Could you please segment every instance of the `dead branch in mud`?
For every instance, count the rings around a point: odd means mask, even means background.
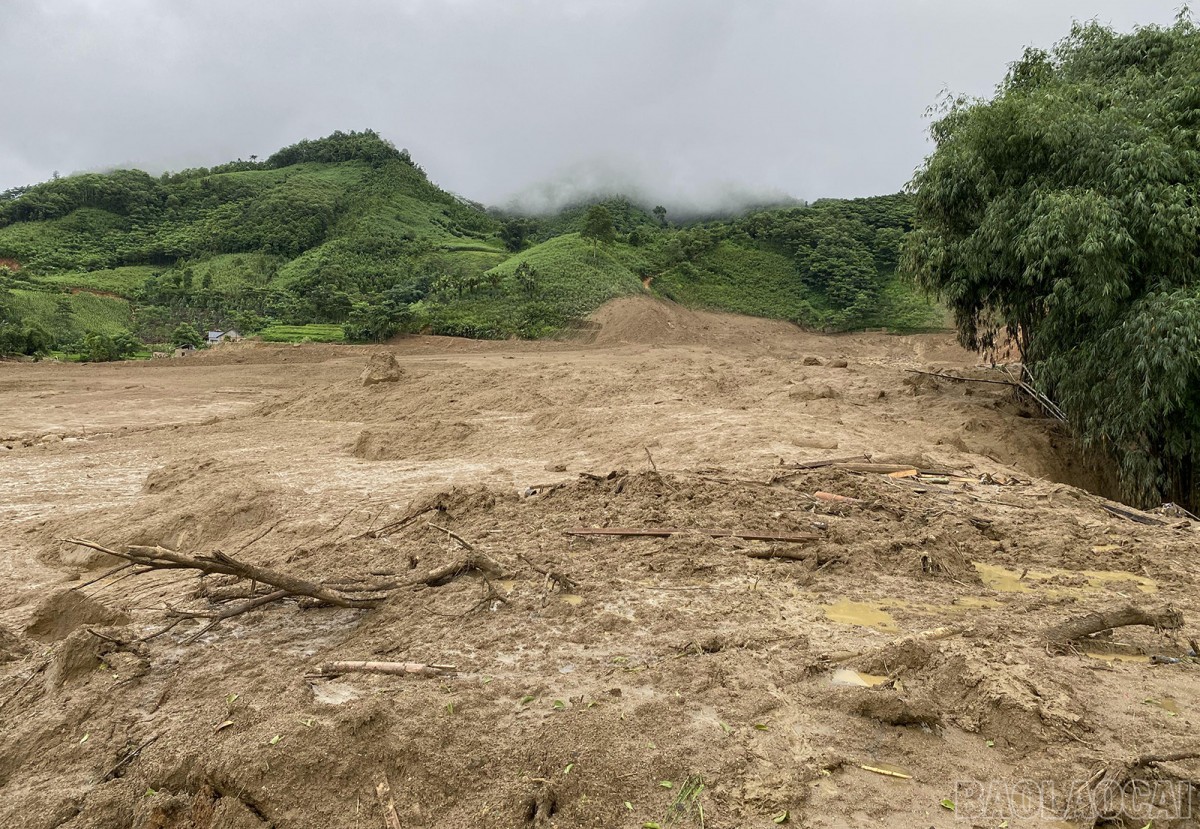
[[[432,506],[424,507],[411,511],[403,517],[374,530],[369,530],[356,536],[351,540],[360,540],[366,538],[379,538],[388,533],[402,528],[426,513],[434,511],[439,511],[443,508],[437,503]]]
[[[120,770],[134,760],[138,756],[148,747],[159,739],[160,734],[155,734],[125,755],[111,768],[100,778],[99,782],[104,783],[116,776]]]
[[[1184,626],[1184,618],[1181,612],[1169,606],[1153,611],[1148,611],[1131,605],[1114,611],[1097,611],[1067,620],[1046,630],[1044,636],[1047,643],[1055,647],[1064,647],[1076,640],[1082,639],[1100,632],[1120,627],[1141,625],[1153,627],[1157,630],[1178,630]]]
[[[17,688],[2,701],[0,701],[0,709],[4,708],[24,690],[34,678],[45,670],[51,664],[52,658],[47,658],[32,670],[29,676],[19,684]]]
[[[475,546],[453,531],[443,526],[435,524],[431,522],[426,522],[428,526],[445,533],[469,551],[476,552]]]
[[[290,595],[302,596],[314,599],[321,603],[341,607],[362,609],[376,607],[382,602],[383,598],[355,598],[339,595],[319,585],[291,575],[237,560],[219,551],[207,556],[190,556],[164,548],[132,545],[123,553],[84,539],[66,539],[67,543],[82,546],[155,569],[188,569],[210,574],[230,575],[267,584]]]
[[[579,586],[575,580],[564,574],[540,566],[521,553],[517,553],[518,557],[527,564],[534,570],[559,586],[562,591],[569,592],[574,590]]]
[[[943,373],[926,371],[913,369],[906,369],[905,372],[958,382],[972,382],[999,385],[1017,388],[1021,387],[1020,382],[1009,380],[1001,380],[965,377]]]
[[[386,773],[376,786],[376,793],[383,812],[387,829],[401,829],[401,824],[396,809],[389,782]]]
[[[828,660],[834,663],[844,663],[852,661],[863,660],[884,656],[887,652],[903,648],[911,644],[919,642],[935,642],[950,638],[964,633],[968,629],[961,626],[943,626],[898,637],[885,645],[862,651],[832,654]]]
[[[716,538],[739,538],[750,540],[772,541],[794,543],[803,543],[820,540],[822,536],[808,533],[800,534],[778,534],[755,531],[744,531],[702,528],[625,528],[615,527],[597,528],[579,527],[564,531],[565,535],[578,536],[660,537],[668,537],[673,535],[692,532]]]
[[[406,675],[426,677],[453,676],[457,671],[457,666],[446,664],[432,664],[413,662],[357,661],[333,661],[324,663],[320,667],[318,676],[335,676],[348,673],[371,673],[389,675]]]

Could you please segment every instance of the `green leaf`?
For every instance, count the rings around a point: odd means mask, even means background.
[[[631,802],[630,801],[626,801],[625,800],[624,805],[627,810],[631,812],[633,811],[633,806]]]
[[[81,744],[81,745],[86,742],[89,738],[90,737],[90,733],[85,733],[78,743]]]
[[[674,786],[673,782],[669,780],[660,781],[659,786],[663,788],[670,789]]]
[[[790,818],[790,813],[787,809],[771,817],[771,819],[776,824],[783,824],[788,822]]]
[[[566,703],[560,699],[556,699],[553,703],[553,708],[557,710],[564,710],[566,707]]]
[[[944,799],[939,802],[941,807],[950,811],[955,811],[956,807],[955,803],[951,800],[947,799]]]
[[[520,698],[519,704],[523,706],[534,701],[536,697],[532,695],[526,695]]]
[[[992,748],[995,744],[994,740],[988,739],[985,744],[988,748]]]
[[[571,763],[566,766],[564,770],[564,774],[570,774],[575,765],[574,763]]]
[[[277,744],[282,740],[282,736],[278,734],[269,740],[269,744],[273,746]]]
[[[766,724],[760,723],[756,723],[752,726],[757,730],[762,731],[766,731],[770,728]]]

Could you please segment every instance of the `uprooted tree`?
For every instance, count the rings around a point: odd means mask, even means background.
[[[905,245],[904,270],[951,306],[963,345],[985,350],[1002,331],[1012,339],[1041,390],[1058,402],[1084,445],[1109,453],[1118,464],[1125,496],[1144,505],[1170,500],[1195,508],[1200,488],[1200,280],[1200,146],[1196,138],[1200,120],[1200,32],[1184,10],[1171,27],[1149,26],[1122,35],[1096,23],[1079,24],[1050,52],[1028,48],[990,100],[951,100],[931,129],[937,148],[914,178],[917,225]]]

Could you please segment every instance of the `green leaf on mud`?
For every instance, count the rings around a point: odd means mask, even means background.
[[[659,786],[663,788],[670,789],[674,786],[673,782],[668,780],[660,781]]]
[[[85,733],[79,742],[81,745],[86,742],[89,738],[90,737],[90,733]]]
[[[282,736],[278,734],[272,738],[269,742],[272,746],[277,744],[282,740]]]
[[[532,695],[525,695],[520,699],[519,704],[523,706],[529,703],[535,701],[536,697]]]
[[[625,800],[624,805],[628,811],[632,812],[633,810],[633,806],[631,802],[630,801],[626,801]]]
[[[553,708],[557,710],[564,710],[566,707],[566,703],[560,699],[556,699],[553,703]]]
[[[790,818],[790,814],[788,810],[785,810],[773,816],[772,817],[772,821],[776,824],[783,824],[788,822]]]
[[[994,740],[989,739],[988,741],[987,739],[985,744],[988,748],[992,748],[995,744]]]
[[[732,728],[727,724],[722,721],[718,721],[718,724],[723,731],[727,734],[729,734],[732,732]]]
[[[941,807],[948,810],[953,812],[956,808],[955,804],[952,800],[944,799],[940,801]]]
[[[571,763],[566,766],[564,770],[564,774],[569,774],[572,770],[573,769],[575,764]]]
[[[762,731],[766,731],[770,728],[766,724],[760,723],[755,723],[753,727],[757,730]]]

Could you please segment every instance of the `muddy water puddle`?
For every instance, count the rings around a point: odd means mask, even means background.
[[[872,687],[880,685],[888,681],[890,677],[879,675],[875,675],[863,673],[849,669],[839,669],[834,671],[831,677],[831,682],[835,685],[861,687]]]
[[[841,599],[823,608],[824,614],[829,620],[841,623],[869,627],[884,631],[894,632],[899,630],[894,618],[887,612],[880,608],[880,603],[874,602],[858,602],[846,599]]]
[[[1094,570],[1075,570],[1053,569],[1019,571],[983,562],[973,562],[974,567],[985,585],[998,592],[1030,592],[1036,589],[1052,593],[1061,593],[1071,590],[1077,591],[1102,589],[1110,584],[1134,583],[1139,591],[1145,593],[1155,593],[1158,588],[1157,582],[1150,578],[1122,571]],[[1080,585],[1040,584],[1057,578],[1082,579],[1087,583]]]

